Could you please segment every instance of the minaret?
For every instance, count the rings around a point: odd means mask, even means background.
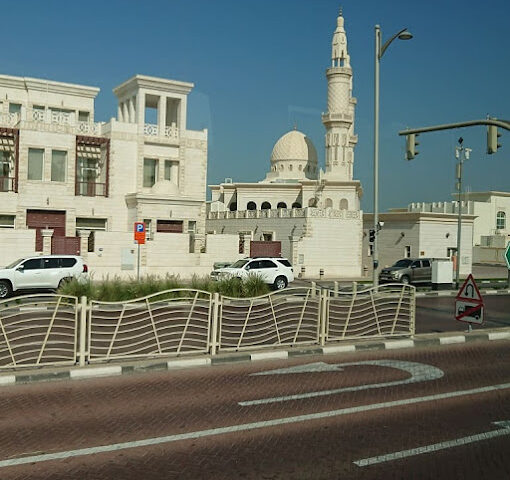
[[[325,71],[328,82],[328,111],[322,115],[322,121],[326,129],[325,142],[326,150],[326,170],[324,178],[328,180],[351,181],[353,177],[354,148],[357,142],[357,137],[354,133],[354,111],[356,103],[356,99],[352,97],[352,69],[350,65],[350,58],[348,54],[346,33],[344,27],[344,20],[341,9],[337,21],[337,26],[333,35],[332,46],[332,66]]]

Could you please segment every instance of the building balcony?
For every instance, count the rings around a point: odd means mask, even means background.
[[[50,132],[68,133],[78,135],[84,135],[97,136],[101,135],[101,123],[85,121],[79,121],[74,112],[66,112],[38,109],[28,109],[18,113],[4,113],[0,114],[0,126]]]
[[[15,177],[0,176],[0,192],[12,192],[14,191],[15,181]]]
[[[107,183],[86,182],[82,182],[78,181],[76,183],[76,196],[86,196],[91,197],[100,196],[107,197]]]
[[[155,124],[144,124],[144,135],[148,137],[156,137],[168,140],[178,141],[179,137],[179,130],[176,125],[167,126],[161,127]]]

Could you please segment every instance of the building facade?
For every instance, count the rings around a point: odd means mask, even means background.
[[[227,182],[210,186],[212,195],[207,222],[207,232],[234,234],[239,236],[239,254],[250,254],[249,241],[281,241],[281,253],[290,259],[302,277],[332,277],[357,278],[361,276],[361,265],[362,213],[360,209],[362,190],[360,182],[353,179],[354,149],[358,139],[354,132],[354,118],[356,99],[352,97],[352,81],[353,73],[348,53],[344,19],[340,12],[332,41],[331,65],[326,72],[328,85],[327,112],[322,115],[322,122],[326,130],[325,139],[325,171],[320,168],[315,147],[309,138],[300,131],[292,130],[284,134],[275,144],[271,154],[269,171],[262,181],[255,183]]]
[[[62,253],[81,254],[97,275],[133,273],[135,252],[133,241],[133,225],[135,221],[145,221],[149,240],[141,249],[142,267],[154,273],[188,273],[191,265],[198,271],[209,271],[215,258],[211,251],[224,250],[211,239],[208,253],[205,235],[205,205],[207,162],[207,131],[187,130],[187,98],[193,83],[136,75],[113,90],[119,102],[117,116],[108,122],[97,122],[94,116],[94,102],[98,88],[46,80],[0,75],[0,264],[6,264],[23,255],[38,253]],[[234,252],[237,240],[224,237],[221,241],[232,246]]]
[[[405,209],[394,209],[387,213],[379,213],[379,221],[383,224],[378,233],[378,243],[380,268],[389,267],[401,258],[423,258],[451,259],[456,266],[457,259],[457,231],[458,219],[457,215],[439,212],[411,212]],[[472,272],[473,254],[472,242],[473,238],[473,226],[475,219],[474,215],[465,214],[462,219],[461,236],[460,275],[466,275]],[[364,229],[363,240],[363,258],[364,272],[372,276],[372,246],[369,242],[369,232],[374,226],[373,214],[365,214],[363,218]]]
[[[505,265],[503,254],[510,239],[510,192],[486,191],[488,192],[467,192],[463,194],[460,206],[463,215],[474,215],[473,232],[473,263],[491,263]],[[456,200],[448,202],[431,202],[413,203],[408,206],[408,212],[429,212],[453,214],[458,214],[460,203]]]

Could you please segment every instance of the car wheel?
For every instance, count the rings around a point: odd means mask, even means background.
[[[58,285],[58,289],[62,288],[64,286],[72,280],[71,278],[67,277],[62,279],[61,279]]]
[[[273,285],[275,290],[281,290],[287,287],[288,284],[287,279],[283,276],[278,276],[275,280]]]
[[[0,280],[0,299],[8,298],[12,293],[12,289],[11,285],[8,281]]]
[[[409,276],[405,275],[401,277],[400,282],[400,283],[408,285],[409,283],[410,285],[410,280]]]

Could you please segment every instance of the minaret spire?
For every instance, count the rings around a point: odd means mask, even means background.
[[[350,58],[348,54],[347,47],[347,40],[346,33],[344,27],[344,20],[342,11],[342,7],[340,7],[339,14],[337,18],[337,26],[334,33],[332,43],[332,67],[341,66],[350,66]]]
[[[352,181],[353,174],[354,148],[357,142],[357,137],[354,133],[354,119],[356,99],[352,97],[352,78],[353,74],[347,48],[347,37],[344,25],[344,18],[341,9],[337,18],[337,25],[333,34],[332,47],[332,66],[326,72],[328,83],[328,111],[322,115],[322,120],[326,130],[325,142],[326,150],[326,169],[325,178],[331,180]]]

